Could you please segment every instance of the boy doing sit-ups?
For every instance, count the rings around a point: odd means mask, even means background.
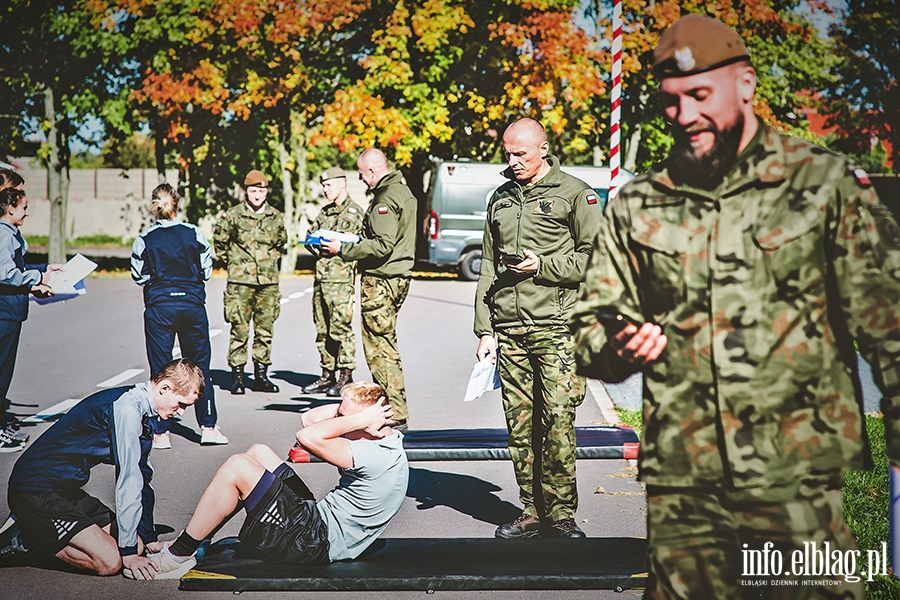
[[[210,536],[242,506],[246,511],[246,518],[239,535],[240,541],[255,546],[269,561],[281,563],[322,563],[356,558],[379,536],[399,509],[407,490],[408,466],[401,433],[390,428],[392,413],[383,388],[372,382],[358,382],[343,387],[341,404],[317,407],[303,414],[297,440],[302,449],[339,468],[341,476],[338,486],[318,502],[305,484],[270,447],[260,444],[254,445],[246,453],[233,455],[221,466],[204,492],[184,532],[169,546],[153,557],[161,573],[184,574],[196,563],[193,555],[202,541]]]

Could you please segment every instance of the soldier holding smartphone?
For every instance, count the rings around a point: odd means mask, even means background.
[[[475,356],[499,361],[503,402],[509,433],[509,445],[524,511],[517,519],[496,529],[497,538],[521,538],[538,536],[577,538],[585,536],[574,521],[577,504],[575,473],[575,410],[585,397],[585,379],[575,374],[574,343],[567,324],[591,252],[591,243],[601,224],[601,206],[594,191],[585,183],[561,171],[559,160],[551,155],[543,127],[533,119],[522,119],[509,126],[503,136],[503,153],[509,167],[503,174],[511,180],[498,188],[489,202],[484,234],[482,266],[475,301],[475,332],[480,340]]]

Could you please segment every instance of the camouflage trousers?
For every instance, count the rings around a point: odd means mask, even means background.
[[[271,349],[274,322],[279,317],[281,309],[281,296],[278,284],[264,285],[251,285],[228,282],[224,294],[224,318],[231,325],[228,359],[229,366],[244,366],[247,362],[247,347],[250,331],[251,319],[254,327],[252,358],[254,362],[267,365],[271,365]]]
[[[364,351],[368,367],[375,382],[385,389],[396,420],[408,420],[408,412],[402,364],[397,341],[396,327],[397,315],[409,292],[410,279],[402,277],[383,278],[364,274],[361,279],[361,328]]]
[[[841,497],[842,475],[811,477],[769,487],[730,491],[721,486],[690,488],[647,487],[649,578],[644,598],[649,600],[726,598],[731,599],[765,598],[804,599],[863,599],[864,584],[823,575],[823,559],[831,566],[836,550],[845,557],[856,550],[855,536],[843,520]],[[860,555],[853,576],[867,568],[865,555]],[[800,557],[801,562],[794,564],[794,557]],[[803,576],[803,564],[808,574]]]
[[[351,282],[315,282],[312,299],[313,318],[316,330],[316,345],[320,355],[320,365],[323,370],[334,371],[338,369],[356,370],[356,340],[352,327],[352,322],[355,305],[355,284]]]
[[[548,517],[553,521],[574,517],[577,506],[575,417],[576,409],[585,399],[585,378],[577,376],[572,335],[566,326],[547,327],[515,327],[498,332],[499,344],[499,370],[504,408],[509,434],[508,445],[525,513],[536,517]]]

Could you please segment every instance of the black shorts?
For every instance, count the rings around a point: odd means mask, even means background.
[[[289,467],[276,472],[275,476],[264,477],[258,485],[267,485],[260,500],[249,510],[239,535],[241,541],[254,546],[271,562],[296,564],[329,562],[329,545],[326,524],[319,513],[314,497],[302,480]]]
[[[102,528],[116,520],[114,512],[97,499],[80,489],[64,492],[46,492],[24,491],[9,487],[8,494],[8,503],[20,532],[30,549],[35,548],[50,554],[55,555],[69,544],[72,538],[81,531],[95,524]]]

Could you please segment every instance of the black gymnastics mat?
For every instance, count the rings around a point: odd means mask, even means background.
[[[646,542],[644,538],[530,539],[521,540],[481,539],[394,538],[376,541],[377,547],[356,560],[322,565],[276,565],[259,559],[252,548],[239,543],[218,543],[209,548],[205,557],[189,572],[181,578],[179,589],[193,591],[372,591],[537,590],[581,590],[610,589],[617,590],[643,588],[646,580],[644,561]]]
[[[508,433],[505,429],[459,429],[408,431],[404,435],[404,445],[409,461],[483,460],[509,460]],[[613,427],[596,426],[592,427],[576,427],[576,458],[581,459],[594,459],[637,458],[639,439],[632,428],[624,427]],[[301,455],[295,462],[319,462],[317,457],[309,457],[305,452],[294,452]]]

